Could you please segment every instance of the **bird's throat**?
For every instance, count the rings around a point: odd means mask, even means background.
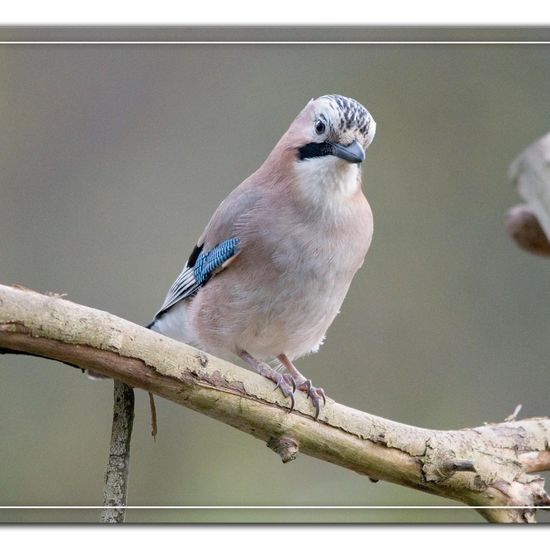
[[[321,157],[300,161],[296,167],[297,185],[305,199],[322,208],[330,208],[348,200],[357,192],[360,186],[360,170],[359,166],[334,157]]]

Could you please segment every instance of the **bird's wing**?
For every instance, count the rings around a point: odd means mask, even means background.
[[[185,265],[182,271],[170,288],[162,306],[155,316],[155,320],[178,302],[192,296],[198,291],[200,287],[204,286],[212,276],[226,268],[238,255],[240,239],[236,236],[223,241],[209,250],[204,250],[204,243],[196,245],[191,255]]]
[[[239,236],[239,220],[253,209],[263,194],[247,181],[245,181],[231,193],[227,197],[219,206],[204,231],[180,274],[170,288],[164,302],[154,318],[156,319],[177,303],[196,294],[200,287],[206,284],[211,277],[224,269],[237,258],[240,250],[241,240]]]

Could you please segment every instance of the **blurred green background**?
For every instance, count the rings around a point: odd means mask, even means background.
[[[549,262],[518,250],[502,229],[505,211],[520,200],[507,178],[507,166],[523,148],[550,129],[550,58],[548,46],[516,45],[4,45],[0,46],[0,282],[18,283],[37,290],[67,293],[69,299],[145,324],[151,319],[218,203],[259,165],[309,98],[336,92],[361,101],[376,118],[378,131],[364,167],[364,187],[375,216],[374,243],[320,352],[299,361],[298,367],[333,398],[349,406],[409,424],[446,430],[502,420],[523,402],[522,416],[549,415],[548,314],[550,303]],[[151,439],[147,395],[138,390],[130,474],[129,505],[456,505],[449,501],[382,482],[374,484],[352,472],[304,456],[286,465],[259,441],[197,413],[158,398],[159,432],[157,443]],[[100,505],[111,426],[112,381],[92,382],[75,369],[37,358],[2,356],[0,360],[0,505]],[[482,519],[472,510],[128,511],[127,521],[477,522]],[[97,521],[99,511],[0,511],[0,521]]]

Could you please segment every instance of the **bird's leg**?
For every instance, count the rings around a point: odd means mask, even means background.
[[[243,350],[238,353],[239,356],[259,374],[276,383],[275,389],[279,388],[285,397],[289,397],[291,401],[290,412],[294,409],[295,404],[294,393],[296,386],[293,377],[279,373],[272,368],[267,363],[258,360],[245,351]]]
[[[285,354],[281,354],[277,357],[285,367],[296,384],[296,388],[307,393],[308,397],[312,400],[316,410],[315,418],[318,418],[320,411],[320,402],[322,398],[324,404],[326,404],[326,394],[322,388],[317,388],[312,385],[311,380],[305,378],[292,363]]]

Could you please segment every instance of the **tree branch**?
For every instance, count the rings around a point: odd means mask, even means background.
[[[296,457],[299,452],[347,468],[376,480],[380,479],[460,501],[471,506],[514,506],[518,508],[495,508],[478,510],[484,517],[494,522],[516,522],[533,521],[537,506],[548,505],[543,478],[529,474],[534,461],[524,459],[532,453],[547,453],[550,449],[550,419],[533,418],[453,431],[442,431],[419,428],[398,423],[355,410],[328,399],[317,422],[311,402],[302,395],[297,395],[295,411],[288,413],[288,401],[268,381],[254,373],[107,313],[70,302],[62,298],[0,285],[0,348],[46,357],[95,371],[170,400],[221,421],[266,442],[286,462]]]

